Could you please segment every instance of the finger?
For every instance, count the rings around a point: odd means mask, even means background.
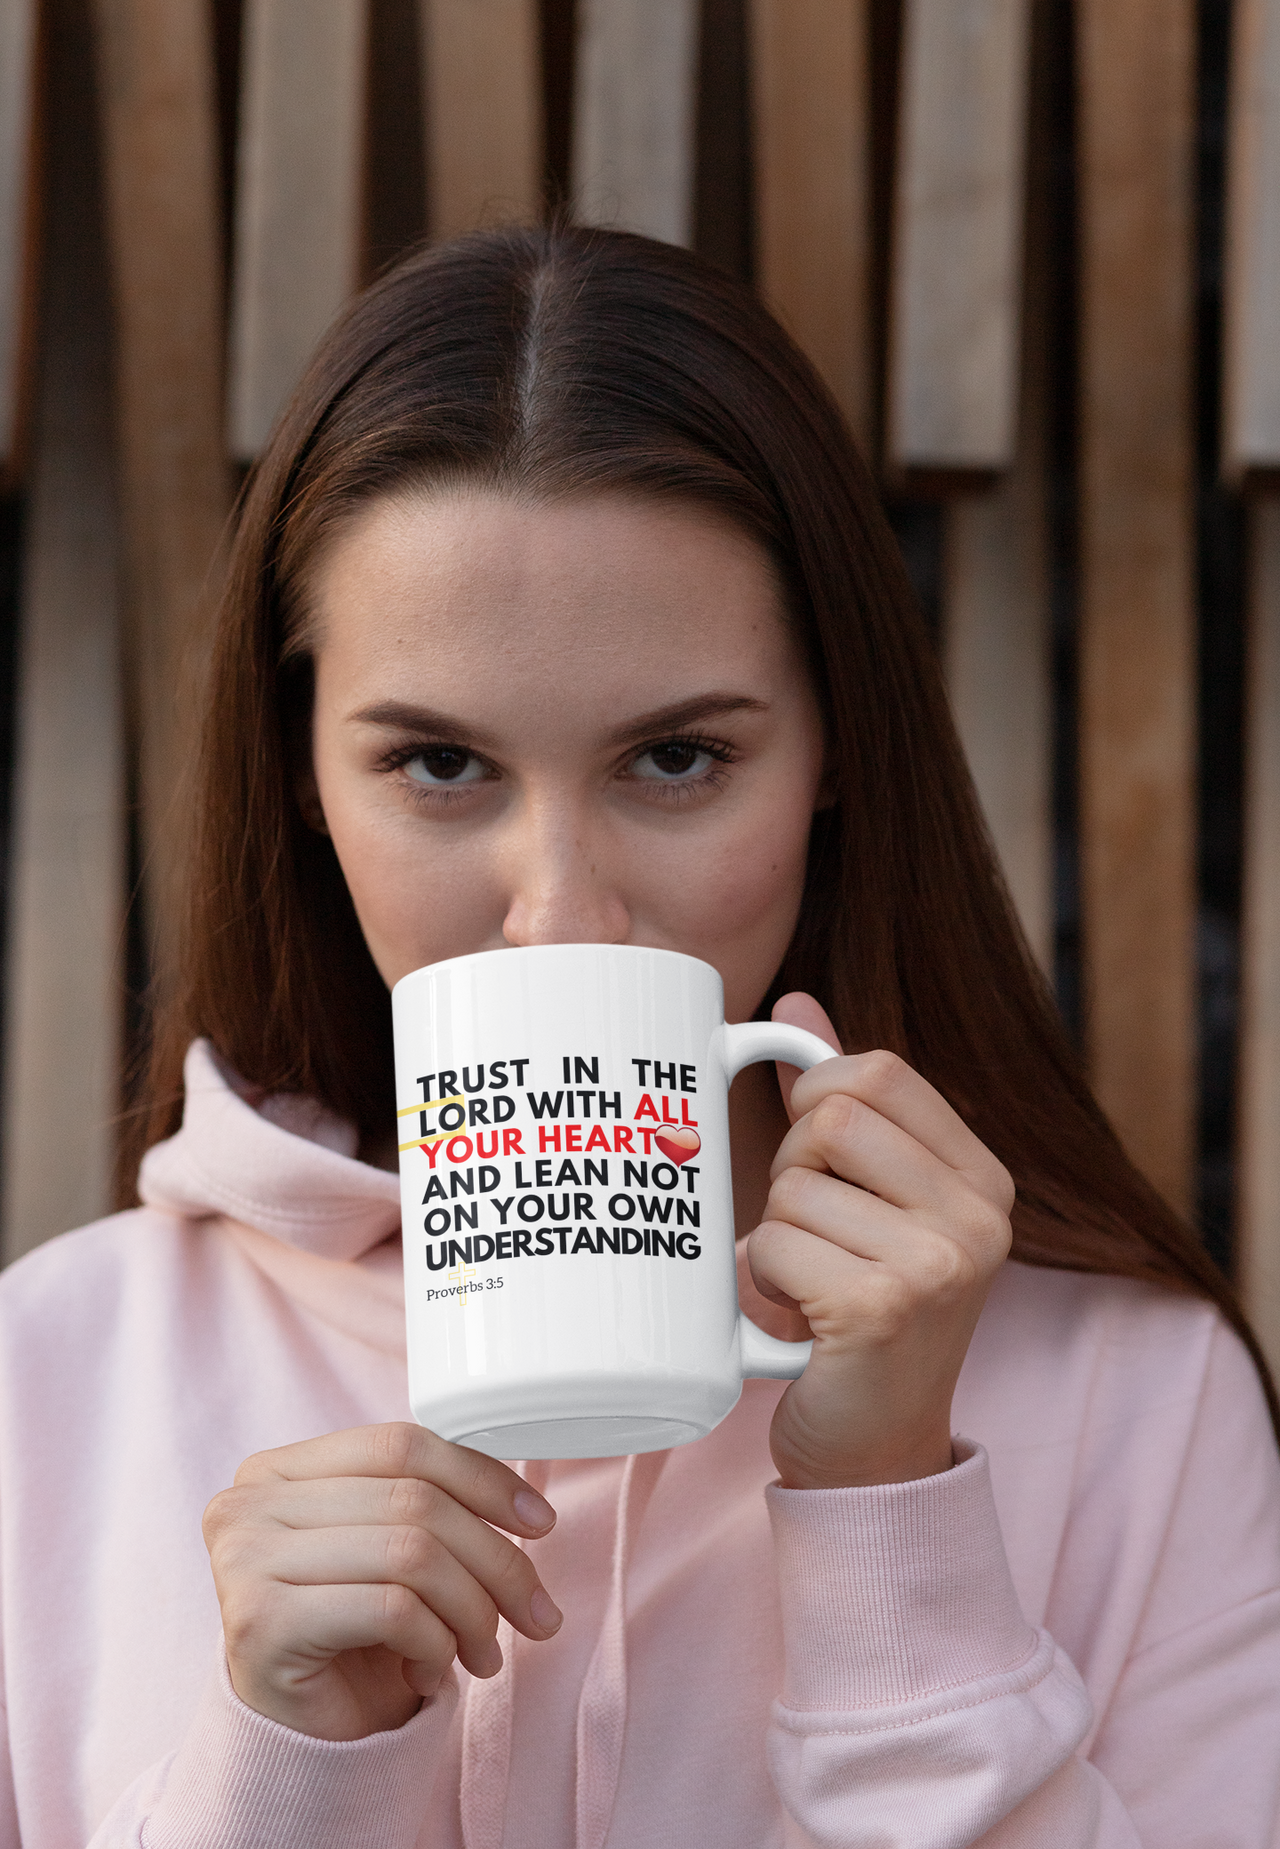
[[[797,1165],[786,1168],[773,1182],[762,1220],[786,1223],[861,1256],[881,1262],[900,1260],[918,1240],[931,1236],[916,1216],[855,1185],[814,1167]]]
[[[352,1477],[290,1479],[272,1475],[241,1482],[237,1487],[221,1493],[229,1506],[223,1519],[251,1526],[275,1526],[294,1528],[385,1525],[405,1522],[419,1524],[440,1532],[440,1525],[450,1511],[491,1535],[494,1529],[455,1500],[446,1490],[419,1477],[386,1478]]]
[[[555,1511],[507,1465],[468,1448],[450,1443],[422,1427],[405,1421],[350,1429],[259,1453],[243,1462],[236,1474],[236,1483],[340,1477],[416,1478],[433,1483],[486,1521],[529,1537],[545,1533],[555,1522]]]
[[[223,1629],[229,1661],[259,1666],[274,1664],[276,1678],[286,1666],[316,1665],[345,1651],[380,1646],[426,1669],[424,1679],[439,1683],[456,1656],[456,1641],[450,1628],[409,1589],[398,1583],[291,1585],[284,1587],[265,1581],[222,1603]]]
[[[861,1101],[845,1093],[833,1092],[793,1125],[780,1146],[770,1172],[774,1181],[788,1168],[804,1167],[831,1173],[901,1208],[943,1213],[955,1210],[975,1192],[968,1181],[920,1142]]]
[[[910,1317],[927,1306],[932,1313],[962,1301],[980,1301],[997,1259],[940,1233],[913,1224],[890,1260],[876,1258],[783,1221],[768,1219],[750,1236],[747,1261],[762,1295],[791,1298],[803,1312],[817,1335],[825,1325],[833,1334],[849,1328],[851,1307],[855,1312],[852,1324],[865,1334],[897,1335]]]
[[[932,1085],[897,1055],[883,1049],[825,1062],[802,1074],[796,1082],[791,1101],[793,1118],[813,1110],[822,1099],[837,1092],[852,1096],[888,1120],[966,1178],[1006,1213],[1013,1204],[1013,1184],[1005,1168]]]
[[[238,1485],[220,1494],[211,1505],[218,1525],[296,1529],[393,1524],[403,1521],[420,1521],[429,1526],[436,1500],[453,1502],[446,1492],[420,1478],[383,1478],[351,1477],[288,1479],[274,1475],[263,1477],[251,1476],[246,1468]]]
[[[416,1594],[456,1637],[459,1658],[470,1672],[483,1677],[497,1672],[502,1660],[495,1638],[500,1608],[514,1627],[538,1642],[555,1632],[559,1624],[537,1622],[530,1613],[530,1594],[538,1585],[531,1572],[508,1579],[499,1586],[502,1607],[437,1537],[415,1527],[343,1528],[332,1530],[305,1530],[279,1539],[260,1556],[259,1571],[283,1585],[401,1584]]]
[[[537,1640],[557,1631],[562,1618],[527,1554],[436,1486],[417,1480],[330,1479],[317,1482],[278,1482],[238,1486],[214,1499],[206,1513],[205,1532],[217,1575],[260,1571],[264,1559],[281,1578],[386,1577],[375,1548],[380,1547],[391,1562],[418,1563],[409,1582],[425,1597],[423,1575],[435,1561],[452,1577],[449,1560],[470,1577],[513,1626]],[[328,1576],[323,1564],[328,1549],[348,1566]],[[310,1563],[311,1570],[292,1574],[288,1561]]]
[[[785,1222],[766,1220],[749,1237],[747,1252],[752,1277],[761,1293],[774,1299],[786,1297],[804,1313],[831,1323],[834,1306],[846,1306],[851,1296],[874,1284],[889,1268],[878,1262],[850,1253]]]
[[[765,1285],[796,1300],[817,1336],[877,1341],[895,1340],[926,1304],[935,1311],[970,1293],[981,1278],[978,1270],[956,1244],[940,1236],[915,1248],[909,1263],[889,1264],[854,1254],[785,1222],[767,1221],[751,1235],[748,1252],[752,1273],[763,1292]]]
[[[545,1588],[529,1556],[501,1534],[456,1503],[446,1499],[431,1524],[433,1537],[483,1590],[501,1614],[520,1632],[534,1640],[546,1639],[560,1629],[562,1615]]]
[[[828,1043],[837,1053],[841,1050],[839,1037],[827,1014],[813,996],[801,991],[795,991],[783,996],[773,1007],[771,1017],[773,1021],[796,1026],[814,1034]],[[783,1062],[776,1062],[776,1073],[784,1105],[791,1113],[791,1095],[802,1069]]]
[[[771,1187],[764,1217],[765,1224],[786,1224],[860,1258],[891,1266],[932,1292],[967,1283],[995,1268],[1007,1255],[1011,1232],[1006,1217],[955,1177],[945,1216],[907,1211],[815,1167],[794,1166],[783,1170]],[[758,1290],[772,1300],[800,1308],[790,1284],[783,1289],[772,1279],[755,1278]]]

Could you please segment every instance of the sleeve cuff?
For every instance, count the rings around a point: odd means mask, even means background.
[[[329,1742],[304,1735],[255,1712],[236,1696],[220,1644],[218,1666],[171,1767],[163,1796],[146,1824],[146,1849],[218,1849],[232,1841],[243,1849],[410,1849],[417,1839],[458,1697],[457,1681],[450,1674],[434,1699],[401,1728],[350,1742]]]
[[[919,1481],[854,1489],[788,1490],[774,1484],[766,1491],[778,1567],[786,1660],[783,1704],[792,1710],[840,1712],[908,1703],[1015,1669],[1032,1656],[1037,1636],[1023,1617],[1008,1567],[983,1448],[957,1438],[953,1469]]]

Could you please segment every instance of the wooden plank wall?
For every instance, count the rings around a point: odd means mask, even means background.
[[[1238,1160],[1238,1244],[1240,1281],[1272,1368],[1280,1371],[1280,498],[1280,344],[1275,337],[1280,280],[1280,9],[1275,0],[1235,0],[1232,55],[1225,276],[1222,457],[1228,482],[1249,492],[1249,629],[1246,680],[1244,859]]]
[[[231,453],[247,462],[259,454],[274,419],[323,331],[357,285],[360,266],[366,22],[366,0],[248,0],[243,16],[243,59],[228,393],[228,425]]]
[[[124,546],[127,678],[137,771],[144,892],[153,959],[162,978],[168,961],[179,851],[177,809],[195,725],[187,707],[198,623],[229,505],[230,480],[224,445],[224,314],[214,66],[209,14],[200,0],[94,0],[106,181],[106,226],[113,289],[119,470]]]
[[[824,0],[750,0],[754,150],[756,282],[766,301],[816,364],[869,455],[875,443],[875,401],[871,304],[872,230],[870,102],[870,0],[849,0],[837,7]]]
[[[490,0],[482,7],[470,0],[421,0],[424,51],[429,227],[434,236],[445,237],[485,224],[538,218],[543,198],[543,116],[539,46],[539,15],[536,0]]]
[[[952,704],[986,817],[1029,941],[1044,970],[1051,974],[1053,950],[1052,758],[1045,415],[1048,322],[1043,237],[1037,229],[1033,263],[1024,251],[1032,17],[1031,0],[909,0],[903,18],[902,74],[890,296],[886,461],[892,479],[940,483],[950,494],[944,522],[943,651]]]
[[[37,177],[34,142],[36,121],[36,0],[0,0],[0,479],[4,475],[19,439],[20,414],[24,398],[24,381],[33,369],[28,340],[32,309],[35,214],[33,208]]]
[[[1192,402],[1195,68],[1194,0],[1079,0],[1077,7],[1077,183],[1079,203],[1080,749],[1084,962],[1090,1066],[1096,1093],[1137,1162],[1179,1209],[1194,1209],[1196,1035],[1194,932],[1195,607]]]
[[[895,180],[896,214],[888,378],[887,461],[894,473],[998,472],[1012,466],[1017,442],[1020,319],[1030,0],[905,0],[899,142]]]
[[[1273,1369],[1280,1371],[1280,500],[1268,497],[1252,509],[1246,747],[1245,878],[1243,895],[1238,1210],[1239,1275],[1246,1301]]]
[[[693,225],[694,106],[698,12],[695,0],[579,0],[576,92],[573,138],[573,192],[578,215],[585,222],[620,226],[677,244],[689,244]]]
[[[1261,478],[1273,484],[1280,471],[1280,341],[1276,339],[1277,292],[1280,288],[1280,112],[1280,7],[1272,0],[1234,0],[1230,106],[1223,370],[1223,466],[1228,479],[1237,486]]]
[[[1069,0],[841,0],[723,0],[716,32],[738,31],[749,74],[750,168],[737,238],[761,291],[818,365],[893,494],[942,495],[942,649],[955,709],[984,805],[1030,940],[1046,969],[1053,959],[1048,475],[1062,463],[1048,410],[1067,351],[1054,333],[1047,250],[1053,239],[1035,35]],[[175,852],[164,827],[186,764],[180,689],[229,502],[230,462],[253,458],[319,331],[367,270],[370,0],[245,0],[236,109],[223,112],[223,136],[238,122],[228,308],[210,0],[90,0],[105,169],[105,236],[113,299],[117,510],[67,533],[66,430],[105,411],[43,392],[31,458],[18,832],[10,1010],[31,1049],[52,1017],[52,989],[30,960],[60,874],[34,852],[63,799],[41,741],[74,710],[75,689],[47,669],[76,650],[125,658],[123,748],[101,713],[105,791],[95,956],[119,919],[126,783],[134,791],[152,947],[162,967]],[[1193,156],[1196,10],[1191,0],[1072,0],[1075,46],[1080,826],[1086,1032],[1096,1088],[1134,1155],[1176,1204],[1192,1204],[1195,1139],[1194,875]],[[705,0],[576,0],[574,32],[548,0],[400,0],[419,33],[424,228],[431,236],[542,211],[544,197],[567,192],[581,216],[689,243],[699,234],[696,160]],[[1244,1278],[1280,1357],[1280,1063],[1275,688],[1280,551],[1274,505],[1261,499],[1251,514],[1252,629],[1241,1220]],[[1236,0],[1223,458],[1230,481],[1260,493],[1280,483],[1280,344],[1272,338],[1280,253],[1280,0]],[[32,61],[34,0],[0,0],[0,410],[37,376],[12,358],[32,275]],[[84,507],[108,505],[103,442],[83,439]],[[54,267],[43,336],[68,352],[91,335],[57,310]],[[24,1138],[12,1073],[37,1057],[10,1038],[9,1141]],[[64,632],[78,570],[86,636]],[[21,1209],[34,1228],[71,1208]],[[112,534],[119,525],[119,644]]]
[[[118,563],[111,432],[110,325],[93,120],[91,47],[77,28],[84,14],[62,0],[48,7],[51,142],[45,178],[48,200],[38,381],[35,393],[21,636],[6,966],[4,1153],[0,1255],[6,1263],[50,1235],[95,1218],[109,1210],[120,1083],[125,877],[124,743],[118,619]]]
[[[1051,604],[1048,553],[1048,498],[1044,344],[1029,345],[1024,355],[1019,431],[1013,467],[990,492],[959,497],[949,505],[945,519],[942,592],[944,664],[955,717],[988,825],[1022,926],[1041,969],[1052,979],[1054,966],[1053,723]]]

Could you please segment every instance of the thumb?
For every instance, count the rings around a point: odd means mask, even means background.
[[[797,990],[784,996],[772,1007],[771,1020],[803,1028],[824,1040],[837,1052],[841,1051],[839,1036],[825,1011],[813,996]],[[800,1068],[781,1062],[776,1062],[777,1077],[784,1104],[791,1116],[790,1103],[792,1090],[800,1074]]]

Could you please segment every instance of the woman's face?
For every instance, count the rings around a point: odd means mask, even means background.
[[[301,780],[306,818],[330,833],[371,952],[388,985],[422,964],[474,951],[555,942],[637,943],[696,955],[721,971],[729,1020],[751,1018],[771,982],[797,923],[810,822],[822,786],[824,747],[819,712],[766,554],[736,528],[695,507],[614,495],[530,505],[492,493],[421,493],[372,503],[344,526],[311,575],[316,680],[311,777]]]

